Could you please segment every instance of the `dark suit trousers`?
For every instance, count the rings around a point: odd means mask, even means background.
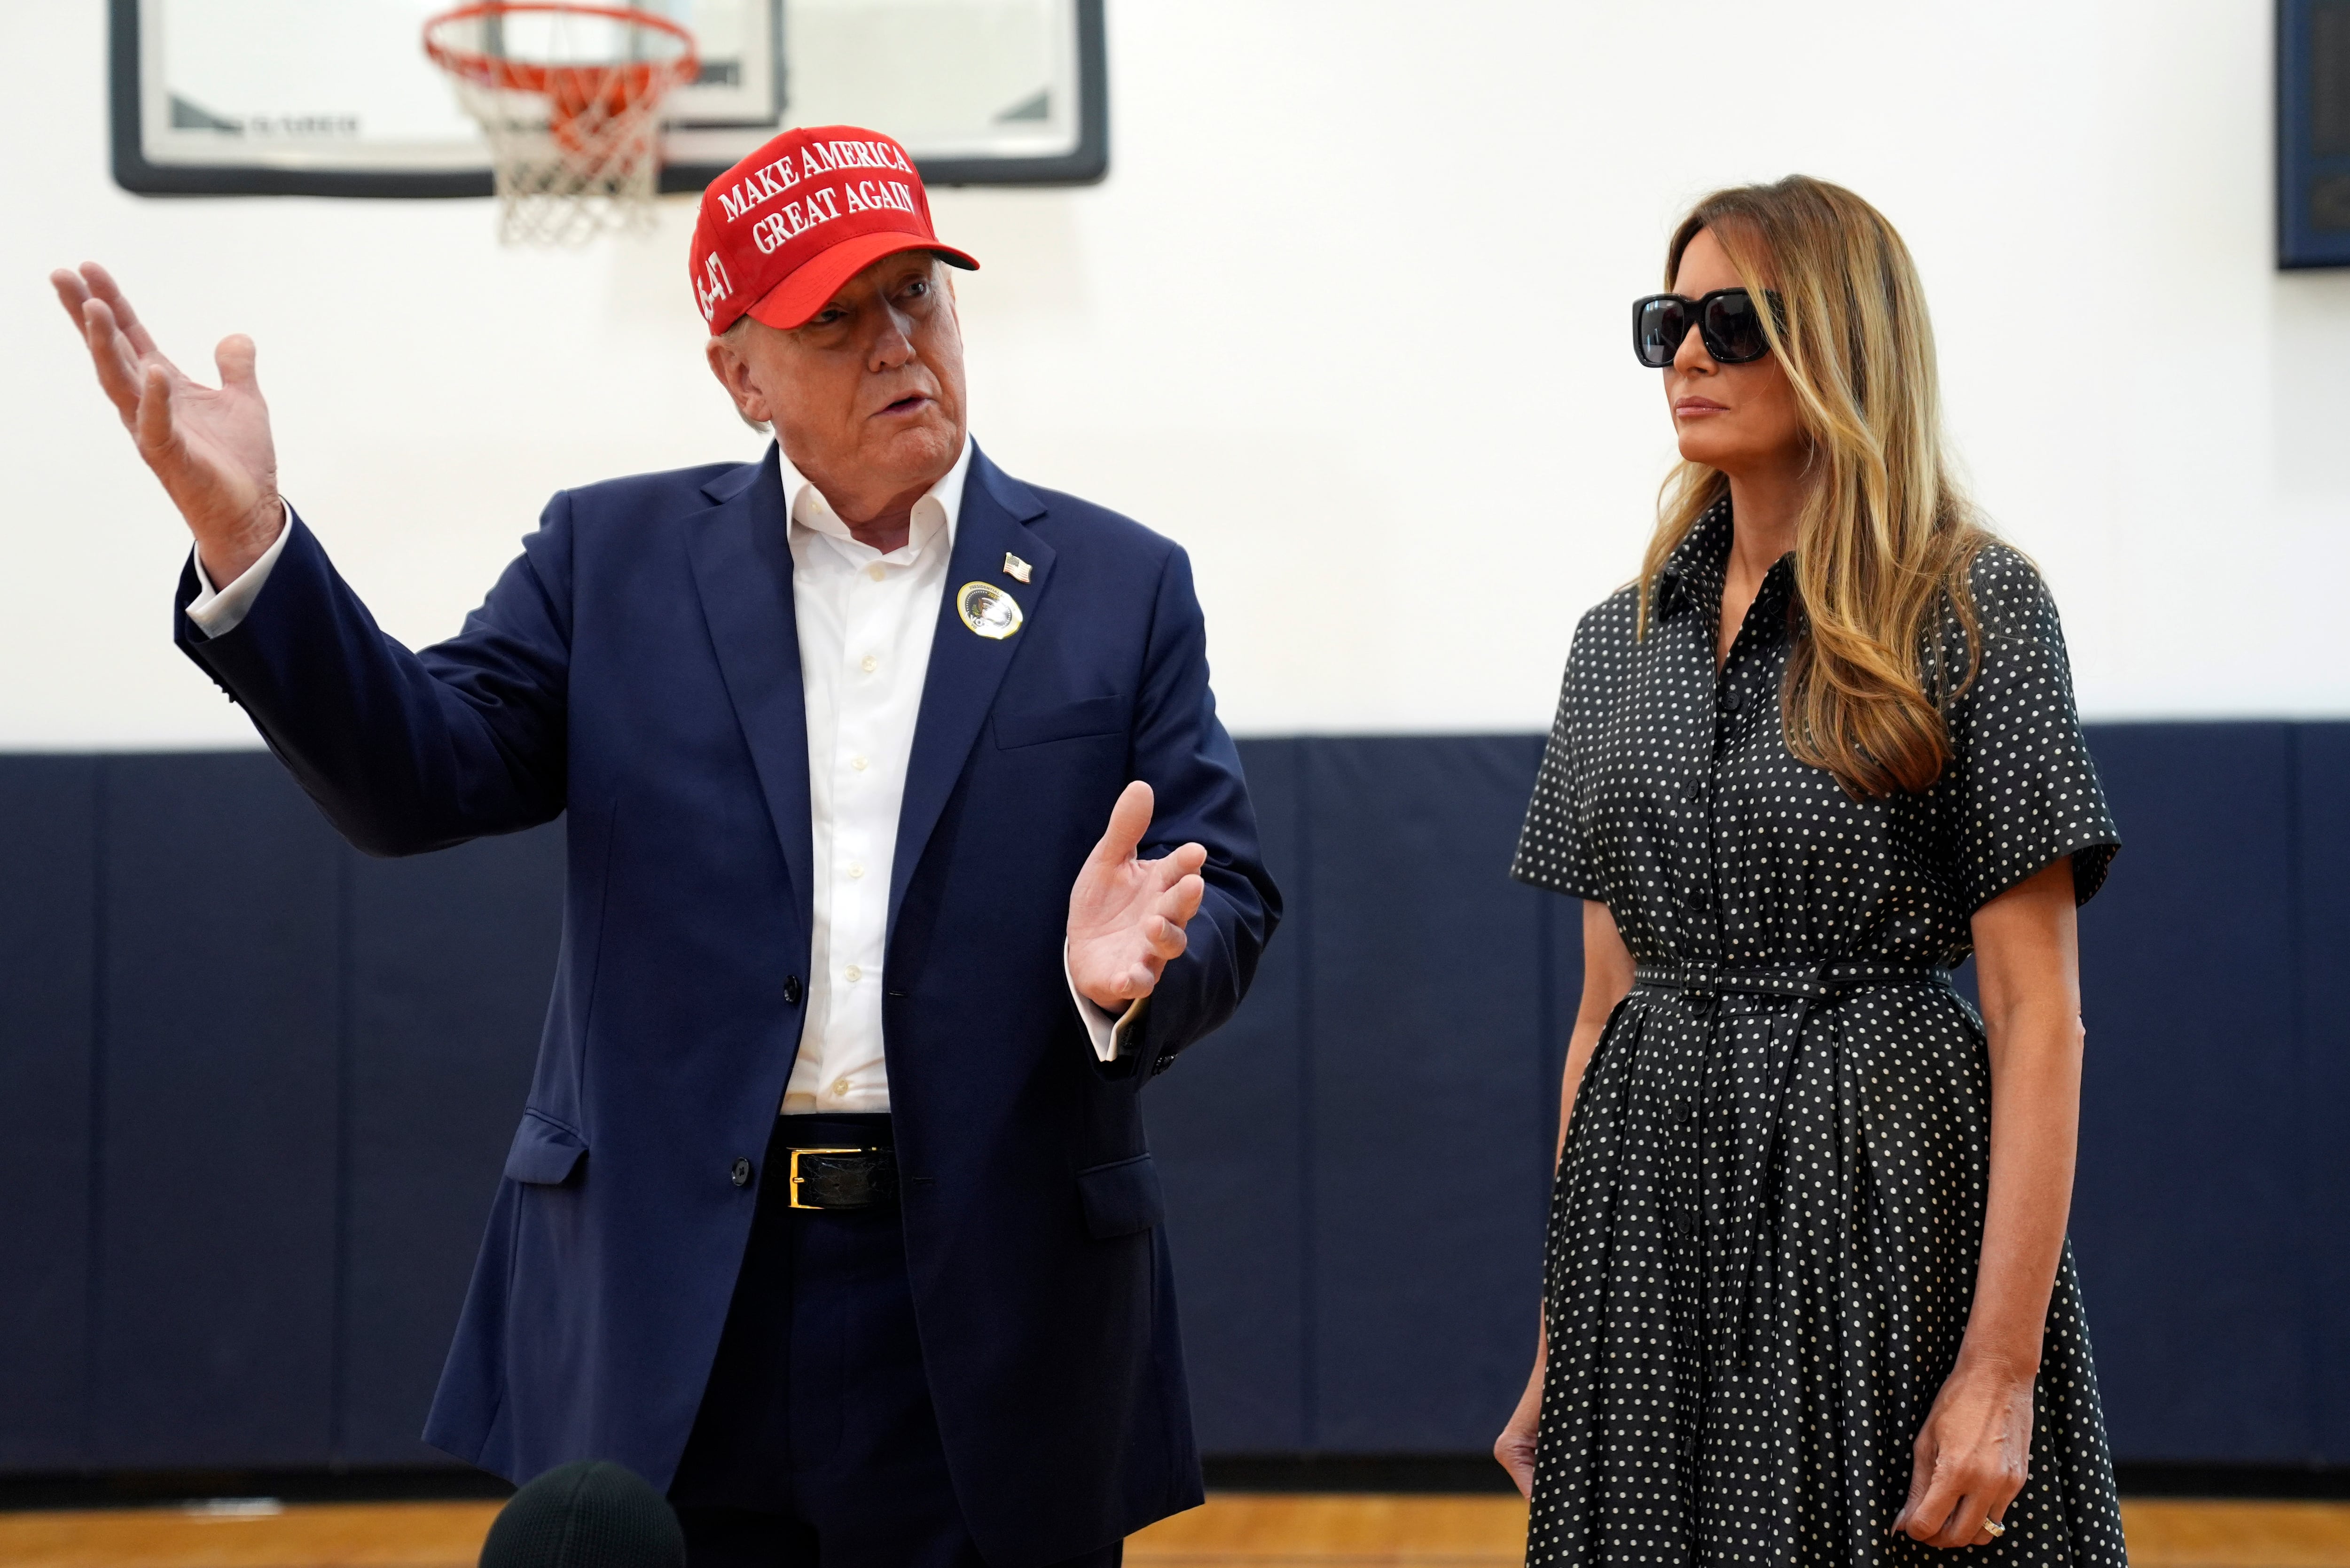
[[[708,1386],[671,1494],[685,1530],[691,1568],[989,1568],[971,1541],[951,1486],[923,1368],[899,1213],[893,1207],[855,1211],[793,1210],[788,1201],[790,1147],[869,1147],[889,1141],[888,1116],[780,1117],[764,1161],[754,1223]],[[1114,1544],[1055,1568],[1117,1568],[1123,1547]]]

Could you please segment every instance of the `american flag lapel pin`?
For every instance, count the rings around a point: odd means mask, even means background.
[[[1031,582],[1033,569],[1031,565],[1014,554],[1006,553],[1003,565],[1003,572],[1023,585]]]

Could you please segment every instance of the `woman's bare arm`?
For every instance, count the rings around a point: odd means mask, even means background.
[[[1583,1073],[1611,1014],[1634,984],[1635,964],[1620,936],[1607,904],[1586,899],[1582,906],[1583,984],[1578,1011],[1563,1074],[1555,1163],[1562,1155],[1566,1133]]]
[[[1583,990],[1562,1080],[1555,1161],[1560,1158],[1582,1075],[1611,1014],[1633,985],[1635,966],[1606,904],[1586,899],[1583,906]],[[1546,1363],[1546,1339],[1538,1324],[1538,1345],[1533,1370],[1519,1404],[1494,1445],[1494,1453],[1524,1494],[1530,1497],[1544,1376]]]
[[[1988,1199],[1973,1303],[1958,1361],[1916,1441],[1911,1494],[1894,1528],[1937,1547],[1960,1547],[1991,1540],[1981,1521],[2001,1517],[2025,1480],[2043,1328],[2066,1231],[2076,1150],[2084,1033],[2080,1016],[2074,883],[2069,857],[2054,864],[1984,905],[1971,919],[1992,1086]]]

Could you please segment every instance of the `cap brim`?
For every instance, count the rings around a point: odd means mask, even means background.
[[[852,276],[882,258],[907,251],[929,251],[951,265],[965,270],[978,270],[980,265],[967,254],[919,236],[896,231],[858,235],[833,245],[798,268],[744,313],[770,327],[785,330],[806,324]]]

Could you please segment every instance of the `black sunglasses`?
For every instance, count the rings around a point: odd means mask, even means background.
[[[1708,352],[1720,363],[1735,364],[1757,360],[1770,351],[1760,312],[1745,287],[1714,290],[1695,300],[1667,293],[1637,299],[1633,307],[1636,355],[1643,366],[1658,369],[1669,366],[1694,324]],[[1764,295],[1776,318],[1780,301],[1775,294]]]

